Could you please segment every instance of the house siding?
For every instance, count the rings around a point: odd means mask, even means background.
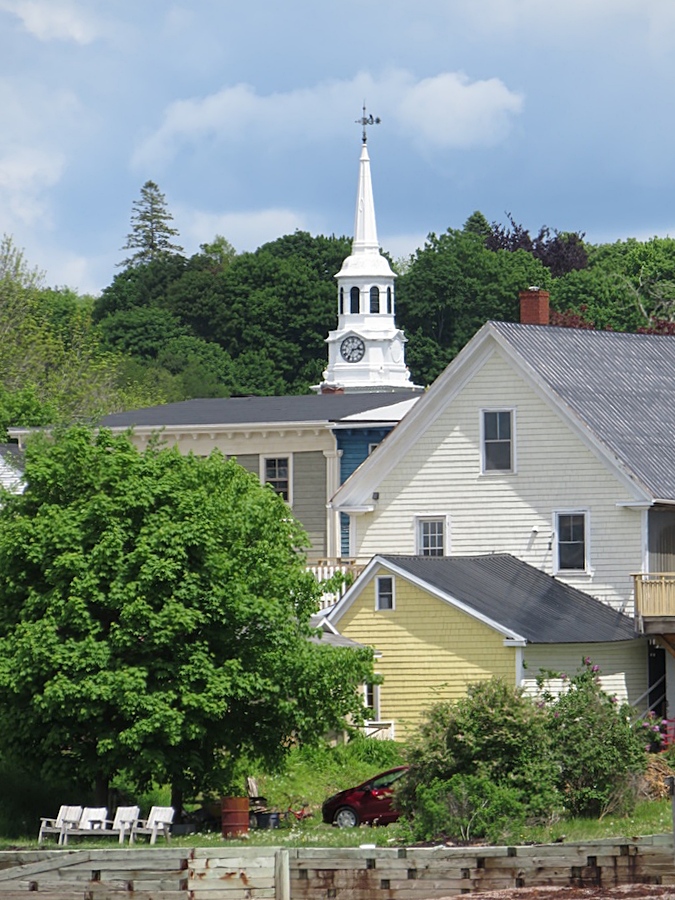
[[[641,571],[643,551],[641,512],[616,505],[631,499],[627,488],[539,395],[521,377],[497,349],[410,449],[395,468],[378,486],[377,510],[356,517],[356,543],[352,550],[364,562],[377,553],[415,553],[415,516],[429,514],[450,516],[450,555],[507,552],[550,574],[555,574],[552,531],[555,510],[585,510],[590,518],[590,573],[557,575],[560,579],[631,615],[633,610],[631,573]],[[481,475],[480,409],[515,409],[515,473]]]
[[[340,484],[344,483],[347,479],[369,455],[369,447],[374,444],[380,444],[391,430],[393,426],[383,426],[378,428],[358,429],[337,429],[335,433],[337,446],[340,456]],[[345,557],[349,556],[349,517],[344,514],[340,514],[340,556]]]
[[[465,695],[467,685],[495,676],[503,678],[509,684],[516,685],[516,649],[504,646],[503,635],[400,577],[395,577],[395,610],[375,611],[375,579],[368,582],[353,603],[334,623],[343,636],[373,647],[380,655],[375,661],[375,671],[384,678],[380,691],[380,720],[394,722],[396,739],[403,739],[420,721],[424,710],[438,701],[459,699]],[[378,574],[390,575],[388,571],[381,569]]]
[[[326,543],[327,513],[326,509],[327,497],[326,459],[323,453],[315,451],[293,455],[293,513],[299,519],[308,535],[311,546],[311,554],[313,558],[321,558],[327,556]],[[324,503],[320,503],[320,498],[324,498]]]
[[[326,536],[327,518],[326,505],[327,497],[326,458],[321,450],[292,454],[292,509],[295,516],[301,523],[309,538],[311,547],[309,555],[312,560],[326,557]],[[236,457],[238,463],[258,477],[260,473],[260,456],[256,454],[247,454]],[[317,500],[322,497],[326,499],[323,505]]]
[[[616,696],[620,702],[628,702],[643,713],[647,708],[648,672],[647,643],[643,638],[633,641],[602,644],[592,643],[584,644],[528,645],[523,652],[525,671],[521,684],[527,693],[533,694],[537,692],[536,677],[543,671],[551,671],[573,675],[582,667],[584,658],[589,658],[593,664],[600,667],[600,680],[603,690],[611,696]],[[553,679],[546,686],[556,695],[565,686],[561,679]]]

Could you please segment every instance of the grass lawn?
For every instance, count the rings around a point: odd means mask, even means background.
[[[371,844],[382,846],[410,845],[411,841],[405,820],[386,827],[363,826],[353,829],[340,829],[321,823],[321,804],[330,794],[358,783],[401,762],[401,747],[391,742],[373,740],[353,743],[340,749],[293,752],[284,773],[257,776],[260,795],[266,798],[268,808],[282,813],[279,828],[250,830],[244,839],[223,839],[219,831],[214,831],[173,837],[173,846],[208,846],[216,843],[231,846],[281,845],[286,846],[347,847]],[[630,816],[606,816],[601,819],[579,819],[561,820],[545,826],[527,827],[510,836],[508,844],[590,840],[611,837],[633,838],[643,835],[669,833],[673,830],[671,800],[641,800]],[[0,838],[0,849],[36,849],[39,815],[55,815],[57,809],[40,809],[35,814],[34,833],[22,837]],[[144,797],[134,797],[146,814],[151,805],[169,805],[169,791],[156,791]],[[72,838],[68,848],[118,847],[116,841],[110,838],[100,841]],[[301,821],[282,814],[289,808],[298,810],[305,805],[313,812],[311,817]],[[43,846],[55,847],[53,840]]]

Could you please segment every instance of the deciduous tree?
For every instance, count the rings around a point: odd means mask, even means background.
[[[338,648],[311,642],[310,615],[316,610],[319,588],[299,552],[306,539],[283,501],[235,462],[215,452],[203,459],[154,446],[139,452],[126,437],[77,427],[52,435],[37,435],[27,448],[24,494],[3,496],[0,511],[0,748],[40,770],[97,784],[101,795],[117,772],[139,788],[154,782],[170,783],[178,790],[224,789],[241,756],[274,766],[293,743],[319,741],[329,729],[344,727],[345,717],[363,712],[357,686],[372,675],[371,651]]]

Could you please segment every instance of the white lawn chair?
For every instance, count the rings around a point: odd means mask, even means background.
[[[139,824],[140,810],[139,806],[131,806],[129,807],[118,807],[116,811],[115,816],[110,828],[105,830],[105,834],[119,835],[119,843],[123,844],[127,834],[131,840],[132,831],[137,824]]]
[[[107,817],[107,807],[95,808],[85,807],[82,811],[79,821],[74,827],[69,827],[64,830],[61,844],[66,845],[68,841],[68,837],[72,835],[88,837],[100,837],[105,832]]]
[[[58,843],[63,844],[67,842],[66,834],[67,830],[75,828],[79,824],[83,810],[81,806],[72,806],[62,805],[60,808],[56,818],[41,818],[41,823],[38,838],[38,843],[42,843],[45,836],[49,834],[53,834],[58,835]]]
[[[137,835],[150,835],[150,844],[155,844],[158,834],[162,833],[168,843],[170,839],[170,827],[172,823],[174,815],[174,809],[171,807],[161,807],[153,806],[147,820],[140,820],[134,824],[131,831],[129,844],[133,843]]]

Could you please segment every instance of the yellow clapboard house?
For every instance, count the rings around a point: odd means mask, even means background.
[[[328,617],[330,624],[346,638],[375,648],[375,669],[381,683],[364,687],[366,706],[371,710],[366,731],[374,736],[402,739],[420,720],[424,710],[437,701],[460,699],[469,684],[496,676],[533,694],[540,671],[552,669],[572,675],[587,657],[600,667],[603,688],[623,701],[636,703],[646,690],[645,639],[635,633],[632,620],[587,595],[506,553],[466,557],[375,556]],[[556,690],[556,679],[548,685]]]

